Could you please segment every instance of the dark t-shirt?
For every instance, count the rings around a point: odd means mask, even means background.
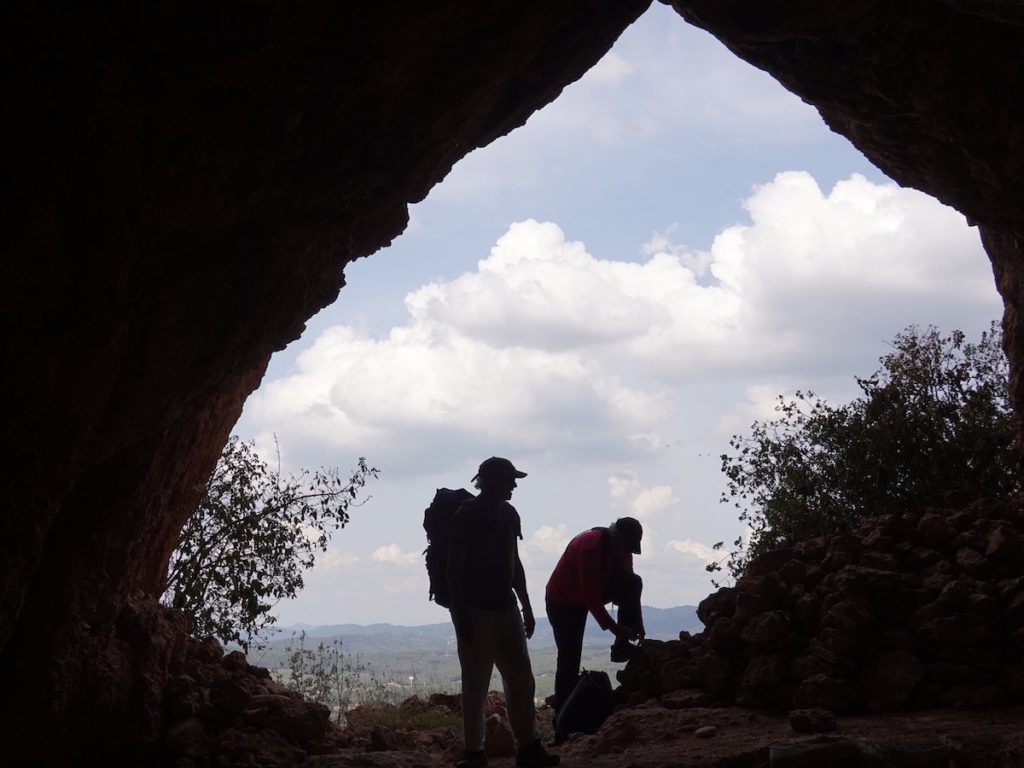
[[[465,569],[463,575],[463,590],[466,605],[477,609],[496,610],[516,605],[512,589],[517,551],[517,539],[522,538],[520,518],[513,506],[507,502],[491,503],[475,498],[463,504],[453,516],[451,524],[451,547],[464,546],[466,551]]]

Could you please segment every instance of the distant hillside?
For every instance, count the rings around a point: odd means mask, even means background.
[[[438,690],[457,690],[460,676],[453,628],[445,610],[438,608],[437,614],[445,620],[431,624],[415,626],[384,624],[361,625],[355,624],[319,625],[297,624],[278,628],[266,636],[266,648],[249,653],[253,663],[273,669],[287,668],[287,648],[297,649],[299,635],[305,631],[305,648],[313,650],[321,643],[329,647],[338,640],[350,664],[364,664],[365,675],[390,688],[401,689],[401,696],[429,693]],[[644,606],[645,630],[651,639],[675,639],[681,630],[696,632],[703,629],[693,605],[663,609]],[[546,617],[538,617],[538,626],[529,646],[532,664],[537,681],[537,694],[540,698],[552,692],[555,665],[555,651],[552,633]],[[589,617],[584,640],[583,667],[590,669],[602,669],[613,673],[623,665],[610,663],[608,652],[612,638]],[[495,690],[501,686],[496,676],[491,684]]]
[[[267,647],[260,662],[271,667],[283,662],[283,651],[286,646],[295,644],[294,638],[305,632],[307,647],[340,640],[346,653],[368,657],[406,655],[420,653],[450,652],[454,647],[454,630],[445,610],[438,608],[438,615],[446,619],[433,624],[410,626],[382,623],[367,625],[352,624],[320,625],[298,624],[277,628],[266,637]],[[672,639],[677,637],[680,630],[694,632],[702,630],[703,626],[697,617],[695,606],[681,606],[663,609],[645,606],[643,612],[647,636],[653,639]],[[555,646],[552,632],[546,617],[538,616],[536,632],[530,642],[530,648],[538,650]],[[585,633],[585,644],[599,646],[610,643],[610,634],[602,631],[590,616]]]
[[[380,623],[367,625],[351,624],[321,625],[297,624],[276,628],[274,639],[287,638],[305,631],[307,637],[319,640],[341,638],[356,645],[364,645],[356,639],[372,638],[372,645],[378,648],[381,641],[405,644],[414,638],[429,639],[449,638],[454,632],[446,610],[439,608],[437,613],[445,619],[437,623],[411,626]],[[677,637],[680,630],[694,632],[702,630],[703,626],[697,617],[695,606],[679,606],[666,609],[643,606],[643,615],[647,636],[656,639],[671,639]],[[532,643],[554,643],[553,638],[547,618],[541,614],[537,618],[537,627]],[[598,638],[605,634],[591,617],[588,621],[585,638]]]

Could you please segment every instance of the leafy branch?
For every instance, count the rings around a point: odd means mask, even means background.
[[[792,398],[777,396],[774,419],[753,422],[748,434],[732,436],[729,454],[721,455],[721,467],[728,483],[720,501],[732,506],[750,530],[746,543],[739,537],[721,560],[706,566],[711,572],[727,567],[734,577],[740,575],[751,557],[809,538],[846,529],[865,516],[940,503],[948,492],[957,492],[974,497],[1007,495],[1019,491],[1018,461],[1008,389],[1008,364],[1001,345],[1001,329],[993,322],[977,343],[970,343],[959,329],[945,336],[936,328],[910,326],[894,338],[873,375],[854,378],[862,394],[849,403],[835,405],[810,392],[797,391]]]
[[[190,618],[193,634],[218,636],[223,642],[235,641],[247,650],[259,631],[277,621],[270,612],[279,600],[294,597],[303,585],[303,571],[314,566],[317,553],[326,552],[332,533],[348,524],[350,508],[366,502],[358,497],[365,484],[380,473],[362,458],[346,478],[334,467],[300,471],[296,476],[282,476],[279,448],[275,468],[259,457],[254,445],[231,436],[207,484],[200,504],[186,522],[168,566],[163,603],[184,611]]]

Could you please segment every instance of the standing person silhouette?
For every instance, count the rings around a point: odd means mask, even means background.
[[[557,650],[555,685],[555,717],[570,694],[579,674],[584,634],[588,612],[593,616],[601,628],[612,632],[615,637],[610,654],[612,662],[626,662],[637,648],[630,641],[644,638],[644,629],[640,604],[643,580],[633,572],[633,554],[641,554],[642,525],[633,517],[623,517],[618,519],[607,528],[594,528],[579,534],[569,542],[546,585],[546,610],[553,632]],[[619,606],[618,621],[613,620],[604,605],[610,602]],[[555,744],[568,736],[555,730]]]
[[[484,706],[493,668],[496,664],[502,679],[510,725],[517,742],[516,766],[542,768],[558,765],[559,757],[546,751],[539,737],[534,699],[535,681],[525,640],[534,633],[535,621],[526,585],[525,574],[518,553],[518,540],[522,538],[520,516],[509,502],[518,480],[527,476],[506,459],[493,456],[482,463],[474,479],[480,495],[462,504],[452,518],[447,574],[462,677],[462,703],[465,755],[456,768],[479,768],[488,764],[484,750]],[[516,597],[522,606],[522,615],[517,606]]]

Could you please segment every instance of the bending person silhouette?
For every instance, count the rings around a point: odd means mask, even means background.
[[[569,696],[579,674],[584,633],[588,612],[593,616],[601,628],[612,632],[615,637],[611,650],[611,661],[626,662],[637,648],[630,641],[644,638],[644,631],[640,603],[642,588],[642,579],[633,572],[633,555],[641,553],[642,525],[631,516],[618,519],[607,528],[594,528],[579,534],[569,543],[557,564],[546,586],[546,610],[554,635],[557,651],[555,686],[555,715]],[[618,621],[614,621],[604,605],[610,602],[619,606]],[[556,742],[564,735],[556,733]]]

